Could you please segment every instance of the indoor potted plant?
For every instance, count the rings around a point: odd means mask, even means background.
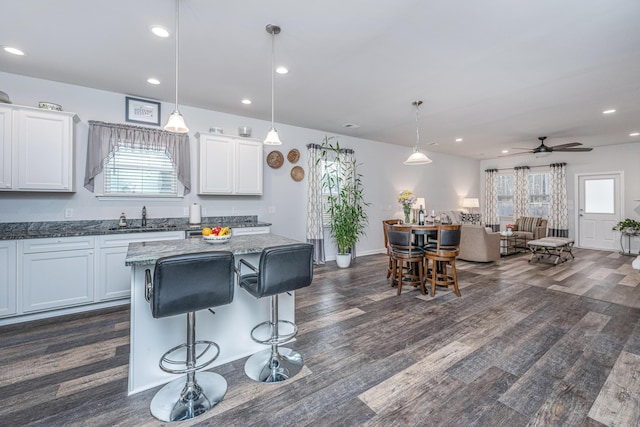
[[[335,240],[338,247],[336,261],[339,267],[345,268],[350,265],[352,255],[351,252],[359,238],[365,234],[365,230],[368,224],[368,216],[364,208],[369,205],[364,199],[364,190],[362,184],[361,175],[357,171],[357,164],[350,152],[341,149],[338,141],[331,143],[332,138],[325,137],[322,146],[321,160],[325,160],[322,178],[323,189],[328,195],[326,199],[328,204],[327,208],[330,218],[329,224],[331,237]]]
[[[621,232],[626,235],[635,235],[640,234],[640,222],[632,219],[626,218],[626,219],[617,223],[612,229],[612,230]]]

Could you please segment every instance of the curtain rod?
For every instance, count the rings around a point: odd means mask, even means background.
[[[555,166],[566,166],[566,163],[562,162],[560,163],[554,163],[549,165],[545,165],[527,166],[526,165],[520,166],[511,167],[503,168],[491,168],[484,170],[487,171],[492,171],[492,170],[496,171],[513,170],[519,168],[549,168]]]

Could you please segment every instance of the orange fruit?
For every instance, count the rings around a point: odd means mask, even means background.
[[[206,227],[202,229],[202,234],[203,236],[207,236],[211,235],[212,231],[212,229],[208,227]]]

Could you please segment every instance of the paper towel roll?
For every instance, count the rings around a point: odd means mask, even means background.
[[[195,203],[194,204],[190,205],[189,216],[189,223],[192,224],[201,224],[201,208],[199,204]]]

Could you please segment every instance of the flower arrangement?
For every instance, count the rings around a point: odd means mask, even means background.
[[[507,230],[513,230],[514,226],[513,224],[507,224],[506,227]]]
[[[397,197],[398,202],[402,205],[403,205],[403,208],[407,206],[410,208],[416,202],[416,198],[414,194],[409,190],[402,190]]]
[[[409,190],[402,190],[397,197],[398,202],[402,205],[405,218],[404,220],[405,224],[410,222],[410,212],[411,208],[416,201],[415,195]]]

